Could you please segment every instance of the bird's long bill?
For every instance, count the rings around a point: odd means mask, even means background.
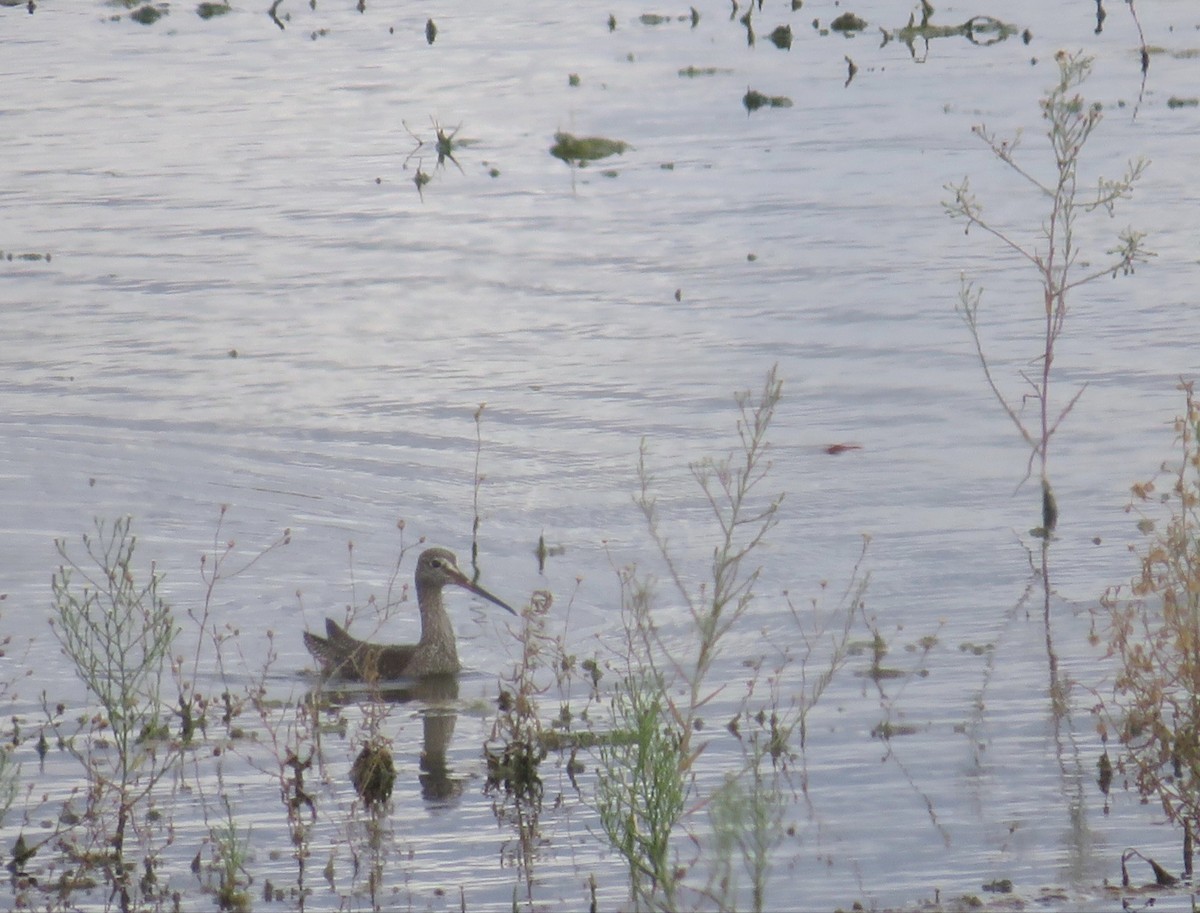
[[[515,609],[482,587],[471,581],[466,575],[459,571],[456,580],[458,585],[474,593],[506,610],[515,616],[519,614]]]

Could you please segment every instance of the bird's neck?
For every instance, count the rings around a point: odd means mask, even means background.
[[[455,636],[451,622],[444,608],[440,589],[428,592],[422,592],[418,588],[418,603],[420,608],[421,628],[420,645],[428,650],[442,650],[449,656],[456,658]]]

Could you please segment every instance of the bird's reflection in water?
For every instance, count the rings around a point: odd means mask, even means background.
[[[418,704],[422,727],[422,738],[419,762],[419,777],[422,798],[432,804],[450,804],[457,800],[464,791],[467,776],[453,777],[447,761],[447,754],[455,729],[457,718],[458,678],[452,674],[368,685],[327,681],[320,691],[320,706],[329,709],[338,709],[350,706],[360,707],[374,702],[385,705]]]

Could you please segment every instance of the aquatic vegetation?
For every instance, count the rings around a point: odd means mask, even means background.
[[[252,879],[247,869],[249,858],[249,830],[244,833],[238,828],[228,797],[224,797],[226,816],[221,822],[211,828],[214,866],[218,876],[218,883],[215,893],[219,909],[223,911],[248,911],[252,908],[250,898],[246,889]]]
[[[20,774],[18,766],[12,757],[11,746],[7,745],[0,748],[0,822],[2,822],[17,795]]]
[[[653,13],[640,14],[638,21],[642,24],[650,27],[666,24],[673,21],[688,21],[694,29],[702,17],[698,10],[693,6],[686,15],[682,14],[672,16]],[[615,21],[610,15],[609,30],[615,30]]]
[[[457,682],[413,693],[375,681],[354,692],[333,692],[324,681],[299,696],[279,696],[278,658],[270,631],[265,646],[247,650],[234,624],[216,624],[211,608],[217,588],[290,540],[290,532],[242,560],[224,529],[223,507],[211,545],[199,559],[203,598],[181,613],[187,647],[175,650],[176,615],[158,598],[161,574],[137,584],[130,520],[97,525],[98,533],[84,538],[91,564],[65,560],[54,581],[62,641],[107,710],[71,724],[74,712],[45,698],[45,724],[22,733],[14,716],[10,746],[85,761],[88,789],[39,817],[56,822],[42,839],[18,842],[12,853],[20,904],[87,903],[110,890],[123,910],[170,906],[188,866],[220,910],[247,910],[258,875],[252,847],[276,846],[262,898],[299,906],[324,880],[336,897],[369,897],[377,909],[394,888],[384,861],[397,850],[389,826],[393,790],[401,782],[390,721],[398,701],[421,700],[420,786],[423,798],[440,803],[461,793],[469,778],[452,776],[446,757],[456,714]],[[621,571],[627,648],[605,660],[575,658],[548,628],[554,601],[549,592],[534,592],[519,629],[520,654],[501,681],[491,733],[482,748],[496,821],[514,831],[505,855],[514,861],[532,903],[536,859],[546,843],[543,763],[551,751],[580,801],[592,783],[605,834],[629,865],[630,888],[639,906],[674,906],[675,899],[764,909],[771,859],[787,836],[782,815],[797,796],[789,777],[804,751],[807,715],[845,659],[865,580],[834,613],[791,609],[806,650],[773,645],[749,663],[749,684],[727,727],[708,727],[715,658],[725,635],[749,610],[758,573],[747,559],[773,524],[780,496],[764,499],[757,492],[769,467],[765,435],[782,387],[771,372],[760,396],[739,395],[741,448],[728,457],[699,460],[691,469],[725,535],[709,585],[686,592],[695,630],[684,647],[657,639],[650,582],[630,569]],[[698,786],[694,761],[718,737],[730,760],[713,785]],[[641,507],[664,561],[683,561],[667,550],[643,455]],[[108,656],[139,678],[114,679],[115,697],[88,670],[108,669]],[[122,728],[130,757],[125,791],[111,765],[122,755],[111,747]],[[201,667],[214,670],[220,693],[198,692]],[[549,717],[541,706],[553,687],[564,697]],[[75,635],[90,618],[104,637],[87,640]],[[680,865],[681,840],[704,850]],[[25,816],[51,800],[26,795]],[[367,603],[386,613],[394,603],[389,582],[387,599]],[[589,756],[598,760],[597,778],[584,780]],[[813,662],[798,683],[784,672]],[[535,551],[541,561],[558,551],[542,542]],[[173,684],[179,689],[177,703],[159,693]],[[147,655],[121,646],[130,642],[151,647]],[[570,695],[578,682],[587,688],[582,702]],[[126,841],[113,840],[125,816]],[[254,834],[244,822],[253,803]]]
[[[158,21],[166,12],[166,8],[161,8],[146,4],[134,10],[129,14],[129,18],[136,22],[145,25],[151,25]]]
[[[785,50],[790,50],[793,40],[793,34],[790,25],[783,25],[775,28],[767,37],[777,48]]]
[[[560,131],[555,133],[555,143],[550,149],[550,154],[571,165],[582,167],[588,162],[622,154],[630,147],[628,143],[603,137],[577,137],[569,133]]]
[[[14,757],[14,753],[20,741],[17,735],[18,721],[14,716],[12,723],[14,730],[14,739],[8,741],[0,747],[0,824],[2,824],[6,815],[16,798],[20,782],[20,768]],[[0,702],[10,701],[15,693],[15,681],[22,676],[14,671],[16,658],[9,655],[12,639],[11,635],[0,636],[0,657],[5,657],[8,665],[8,677],[0,679]],[[39,737],[37,748],[39,759],[44,759],[48,746],[43,731]],[[4,594],[0,594],[1,602]]]
[[[715,67],[698,67],[690,65],[687,67],[683,68],[678,71],[679,77],[694,78],[704,76],[710,76],[725,73],[730,73],[735,72],[731,69]]]
[[[387,741],[377,737],[365,745],[355,759],[350,768],[350,780],[356,792],[368,806],[386,802],[391,796],[396,777],[396,770],[390,746]]]
[[[540,797],[542,787],[537,768],[547,754],[542,735],[543,729],[537,699],[547,688],[538,677],[557,653],[556,643],[546,630],[548,614],[553,602],[552,593],[539,590],[521,614],[522,625],[517,637],[521,652],[512,669],[502,677],[497,705],[498,709],[489,740],[484,749],[489,787],[501,787],[508,793],[530,798]]]
[[[1052,600],[1055,594],[1049,550],[1061,515],[1050,474],[1050,445],[1088,386],[1086,381],[1064,398],[1057,395],[1059,368],[1056,359],[1076,289],[1104,277],[1130,274],[1153,255],[1143,246],[1144,234],[1129,227],[1118,233],[1117,243],[1100,254],[1087,255],[1080,240],[1090,235],[1080,223],[1085,216],[1113,216],[1117,205],[1130,197],[1146,166],[1145,159],[1131,159],[1118,179],[1099,178],[1090,192],[1082,186],[1081,166],[1089,139],[1102,121],[1101,104],[1087,101],[1078,90],[1091,73],[1091,58],[1059,51],[1057,81],[1043,97],[1040,104],[1052,165],[1045,180],[1019,159],[1021,134],[1004,140],[980,124],[972,129],[993,155],[1028,186],[1032,204],[1039,208],[1024,234],[990,220],[966,179],[945,185],[952,197],[942,203],[949,217],[964,221],[966,234],[978,227],[1030,268],[1039,287],[1029,304],[1037,327],[1029,369],[1018,370],[1019,384],[1012,390],[997,376],[985,345],[981,315],[982,290],[963,275],[956,311],[968,329],[987,387],[1027,447],[1024,472],[1016,488],[1037,477],[1040,523],[1028,531],[1041,548],[1028,548],[1032,579],[1017,605],[1035,592],[1040,594],[1052,712],[1061,719],[1069,713],[1070,680],[1062,676],[1053,636]]]
[[[418,166],[413,178],[414,185],[418,191],[420,197],[423,203],[423,189],[432,179],[431,175],[423,171],[419,161]]]
[[[637,908],[678,909],[679,880],[671,853],[671,838],[683,815],[690,779],[688,775],[692,758],[683,739],[688,732],[677,723],[668,722],[667,681],[658,672],[639,673],[631,670],[618,687],[611,703],[614,723],[632,734],[628,740],[602,742],[599,753],[600,773],[597,788],[597,811],[608,840],[629,866],[630,892]]]
[[[1200,58],[1200,48],[1171,49],[1156,45],[1149,45],[1144,47],[1145,52],[1150,55],[1166,55],[1176,59],[1184,60]]]
[[[152,565],[146,583],[139,584],[133,563],[136,541],[128,516],[109,524],[97,519],[95,534],[82,536],[86,565],[72,558],[65,539],[56,540],[55,547],[63,562],[52,576],[53,603],[51,623],[55,635],[88,691],[100,702],[105,718],[91,721],[81,732],[84,746],[71,749],[83,767],[89,783],[89,837],[97,844],[112,847],[104,863],[123,910],[131,909],[133,897],[126,860],[126,839],[139,825],[135,819],[156,784],[177,764],[181,757],[179,747],[169,741],[164,719],[163,681],[178,631],[172,610],[159,593],[161,577]],[[106,807],[115,807],[115,820],[99,811]],[[104,750],[110,736],[115,750]]]
[[[850,11],[841,14],[831,21],[829,26],[830,30],[848,34],[857,31],[861,31],[867,28],[868,22]]]
[[[748,112],[753,112],[763,107],[780,108],[792,107],[793,103],[791,99],[786,96],[769,96],[750,88],[743,97],[742,102]]]
[[[1100,730],[1105,742],[1112,727],[1140,795],[1158,800],[1168,820],[1182,829],[1185,872],[1190,876],[1193,845],[1200,828],[1200,643],[1200,406],[1191,381],[1179,386],[1185,397],[1184,411],[1175,421],[1177,457],[1155,477],[1134,485],[1128,510],[1138,516],[1138,528],[1147,536],[1147,545],[1137,553],[1139,568],[1130,583],[1109,588],[1103,600],[1111,626],[1107,644],[1120,663],[1112,703],[1104,709]]]
[[[916,43],[919,39],[925,43],[927,52],[929,41],[941,38],[963,37],[972,43],[986,46],[1006,40],[1018,32],[1018,28],[987,15],[976,15],[958,25],[938,25],[931,22],[935,8],[926,0],[921,0],[921,21],[917,22],[914,14],[910,14],[909,22],[903,27],[892,32],[883,31],[884,44],[893,39],[905,44],[909,49],[911,55],[916,59]],[[1031,37],[1027,29],[1023,35],[1027,45]]]
[[[480,496],[485,478],[481,470],[483,448],[482,427],[482,420],[487,406],[486,402],[480,402],[473,415],[473,420],[475,427],[475,443],[474,470],[472,480],[472,524],[471,563],[476,580],[479,573],[479,534],[482,523],[482,518],[480,510]]]
[[[546,633],[547,614],[553,602],[550,592],[535,593],[522,615],[522,626],[518,636],[522,651],[510,671],[502,675],[496,713],[489,738],[482,747],[487,776],[483,792],[492,798],[492,812],[498,824],[514,832],[515,842],[511,855],[521,876],[527,897],[533,901],[534,867],[541,836],[540,823],[543,810],[544,783],[540,767],[549,752],[538,701],[550,685],[542,678],[561,653],[560,644]],[[555,750],[564,751],[567,745],[560,744]]]
[[[448,133],[437,120],[431,117],[431,122],[434,132],[432,141],[433,149],[437,156],[436,167],[443,169],[448,158],[461,173],[465,173],[455,154],[456,150],[461,146],[470,145],[471,140],[457,138],[462,125],[461,123]],[[414,141],[415,145],[405,158],[402,167],[406,169],[413,158],[418,157],[418,164],[412,180],[422,201],[424,188],[432,181],[432,176],[422,170],[422,161],[418,156],[421,151],[427,145],[427,141],[414,132],[403,120],[401,125]]]
[[[206,20],[217,16],[224,15],[230,12],[232,8],[227,2],[203,2],[198,4],[197,9],[197,15],[202,19]]]
[[[435,149],[437,153],[437,167],[444,167],[447,158],[463,173],[463,169],[454,154],[455,140],[461,127],[461,123],[448,134],[435,120],[434,124],[436,138]]]
[[[981,290],[964,277],[960,288],[957,309],[970,334],[989,389],[1030,450],[1022,483],[1037,471],[1042,487],[1042,524],[1035,532],[1044,537],[1052,533],[1059,515],[1048,475],[1049,445],[1087,386],[1082,384],[1061,407],[1053,403],[1055,353],[1066,326],[1071,292],[1104,276],[1129,275],[1152,256],[1143,245],[1145,234],[1127,227],[1103,258],[1085,259],[1079,246],[1077,220],[1089,214],[1112,215],[1118,203],[1128,199],[1148,164],[1143,158],[1130,160],[1121,178],[1099,179],[1091,195],[1080,189],[1080,164],[1090,136],[1103,120],[1100,104],[1086,102],[1076,89],[1090,76],[1092,60],[1086,56],[1058,53],[1058,80],[1042,100],[1041,107],[1055,169],[1053,181],[1042,181],[1017,160],[1021,136],[1003,140],[981,124],[972,129],[994,155],[1034,190],[1035,201],[1048,200],[1048,211],[1035,220],[1034,241],[1024,241],[1014,231],[991,222],[966,179],[945,186],[953,196],[942,204],[949,217],[965,221],[965,232],[978,227],[1026,262],[1037,275],[1041,288],[1037,307],[1042,316],[1036,374],[1020,373],[1024,393],[1018,398],[1002,389],[985,351],[980,320]],[[1037,405],[1036,423],[1030,424],[1023,411],[1028,400]]]
[[[749,875],[752,909],[766,908],[765,886],[772,850],[784,834],[779,826],[789,797],[792,766],[804,753],[808,715],[848,656],[851,629],[860,613],[867,580],[856,570],[837,609],[827,616],[816,608],[803,616],[788,602],[806,650],[796,657],[788,649],[768,648],[764,655],[745,659],[751,675],[738,711],[724,731],[736,738],[742,760],[716,788],[704,789],[696,780],[695,763],[717,736],[707,731],[704,716],[723,685],[712,680],[714,662],[730,632],[744,624],[753,604],[761,567],[752,567],[752,558],[774,528],[783,495],[765,496],[759,491],[770,473],[768,430],[782,394],[782,384],[772,368],[760,392],[738,394],[737,447],[724,457],[700,459],[689,467],[711,510],[715,539],[707,581],[694,588],[681,555],[670,546],[642,445],[638,471],[641,492],[635,497],[676,599],[682,602],[691,625],[685,636],[664,638],[656,615],[654,578],[634,567],[618,568],[625,647],[612,664],[618,678],[610,699],[610,731],[621,736],[599,742],[595,804],[606,836],[628,866],[631,896],[636,909],[680,909],[686,896],[702,897],[724,910],[739,906],[738,870]],[[802,686],[784,697],[781,683],[794,662],[799,665]],[[702,808],[708,808],[712,837],[701,837],[689,821]],[[685,864],[676,855],[679,839],[693,847]]]

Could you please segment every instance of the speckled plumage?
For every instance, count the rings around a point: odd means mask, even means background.
[[[304,643],[326,676],[355,680],[386,680],[450,674],[460,671],[454,632],[442,600],[443,588],[448,585],[460,586],[515,614],[514,609],[472,581],[459,569],[454,553],[445,548],[430,548],[420,554],[414,574],[421,625],[421,636],[416,644],[387,645],[371,643],[357,639],[331,619],[326,619],[326,637],[304,632]]]

